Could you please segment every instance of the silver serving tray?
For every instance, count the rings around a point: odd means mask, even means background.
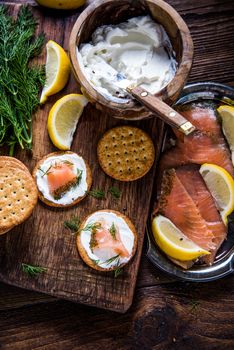
[[[161,250],[156,246],[151,229],[151,220],[149,217],[147,228],[148,245],[147,256],[154,265],[163,271],[179,279],[195,282],[206,282],[219,279],[234,272],[234,213],[229,216],[228,231],[227,239],[222,245],[217,253],[215,261],[212,266],[196,265],[187,270],[183,269],[171,262]],[[221,101],[232,104],[234,99],[234,89],[226,85],[210,82],[205,82],[203,83],[196,83],[185,86],[184,90],[175,105],[184,105],[193,102],[212,102],[218,105]]]

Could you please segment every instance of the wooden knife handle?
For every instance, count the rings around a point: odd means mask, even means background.
[[[194,131],[195,127],[186,119],[180,114],[165,103],[160,99],[151,94],[147,91],[139,86],[135,87],[129,87],[127,89],[128,92],[143,105],[150,110],[156,114],[165,122],[173,127],[178,129],[186,135],[187,135]]]

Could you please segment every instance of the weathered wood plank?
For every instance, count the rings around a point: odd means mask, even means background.
[[[150,350],[177,349],[181,350],[194,349],[205,349],[209,350],[220,349],[231,350],[234,345],[233,329],[234,325],[234,309],[233,278],[227,278],[221,281],[210,283],[208,289],[206,284],[196,284],[180,283],[149,287],[138,290],[133,305],[127,314],[121,315],[112,312],[95,309],[64,301],[57,301],[44,305],[38,305],[12,310],[9,314],[8,310],[0,312],[0,343],[4,350],[17,349],[21,350],[44,349],[48,350],[57,349],[119,349]]]

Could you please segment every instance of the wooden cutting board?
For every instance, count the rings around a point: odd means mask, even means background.
[[[154,178],[156,170],[156,160],[152,169],[143,179],[129,183],[123,183],[115,181],[104,174],[97,161],[96,149],[98,141],[106,130],[117,125],[135,125],[148,132],[154,140],[157,156],[159,156],[163,133],[163,123],[156,118],[147,121],[127,123],[113,118],[109,118],[89,104],[85,109],[75,134],[72,150],[82,155],[90,164],[93,176],[93,188],[103,189],[107,193],[111,185],[119,188],[122,194],[119,200],[114,199],[109,193],[104,201],[88,197],[72,209],[62,210],[53,209],[39,202],[32,215],[26,222],[4,235],[0,236],[0,280],[9,284],[32,290],[38,291],[62,298],[102,308],[123,312],[129,308],[132,302],[141,255]],[[135,225],[138,233],[139,240],[137,252],[131,263],[124,269],[123,274],[115,279],[113,273],[101,273],[86,266],[80,258],[76,246],[76,237],[63,227],[64,221],[69,219],[74,215],[83,218],[94,211],[107,208],[117,210],[127,215]],[[46,122],[49,110],[55,101],[66,94],[79,92],[79,88],[73,76],[71,76],[68,86],[59,94],[50,98],[48,103],[38,111],[34,118],[33,133],[33,150],[31,154],[20,150],[16,155],[22,161],[32,170],[38,160],[45,155],[56,150],[48,138]],[[64,12],[54,15],[53,11],[49,11],[35,6],[32,11],[38,19],[39,31],[43,30],[46,35],[46,40],[53,39],[67,50],[71,29],[79,13],[75,12],[69,13]],[[48,271],[32,279],[22,272],[22,263],[46,267]],[[10,5],[10,11],[15,14],[18,12],[20,5]],[[45,62],[45,49],[38,62]]]

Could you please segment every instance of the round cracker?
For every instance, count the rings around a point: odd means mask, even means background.
[[[84,158],[82,156],[83,161],[85,162],[86,168],[86,174],[87,190],[83,197],[79,197],[71,203],[66,205],[56,203],[51,201],[44,197],[44,196],[40,191],[38,187],[38,195],[40,200],[49,206],[53,207],[62,208],[68,208],[73,206],[77,204],[84,199],[87,195],[91,187],[92,183],[92,175],[91,170],[88,164]],[[81,156],[80,155],[74,152],[70,151],[57,151],[59,152],[54,152],[47,155],[42,158],[36,165],[34,169],[32,174],[34,178],[36,183],[37,183],[36,176],[37,170],[41,167],[45,160],[49,158],[57,155],[60,156],[66,154],[77,154],[80,158]]]
[[[24,169],[18,167],[16,163],[9,165],[7,161],[4,167],[0,166],[1,169],[0,174],[0,232],[4,233],[19,224],[26,220],[31,214],[37,202],[38,195],[36,186],[34,181],[30,173]]]
[[[8,156],[0,156],[0,167],[3,166],[3,167],[7,165],[13,165],[17,167],[17,168],[21,168],[21,169],[29,172],[28,167],[27,169],[26,165],[16,158]]]
[[[81,237],[79,233],[77,236],[77,247],[80,255],[82,259],[87,265],[96,270],[105,272],[109,271],[113,271],[117,269],[121,268],[129,263],[132,259],[136,252],[137,246],[138,236],[135,227],[129,218],[125,215],[120,212],[119,211],[106,209],[107,210],[101,210],[94,212],[86,217],[81,224],[79,229],[80,233],[84,227],[86,222],[89,218],[91,216],[95,213],[98,212],[108,212],[113,213],[122,218],[126,223],[128,225],[134,236],[134,243],[132,251],[132,255],[128,262],[121,264],[121,265],[108,268],[103,268],[100,266],[94,263],[94,262],[88,255],[86,251],[81,242]]]
[[[144,176],[149,171],[153,164],[155,157],[155,151],[153,143],[150,137],[145,132],[138,128],[127,126],[121,126],[108,130],[103,136],[98,143],[97,152],[99,163],[104,172],[111,177],[120,181],[134,181]]]

